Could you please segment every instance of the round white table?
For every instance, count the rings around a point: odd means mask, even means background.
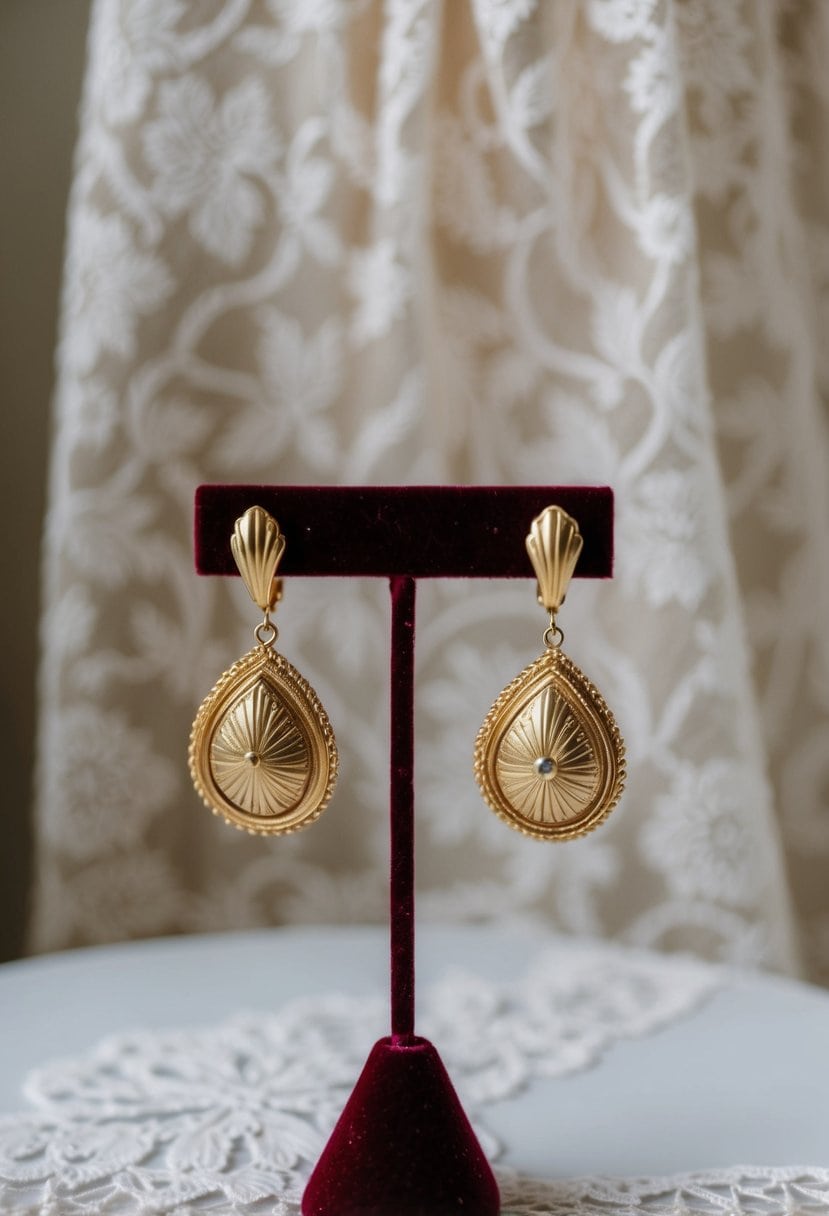
[[[485,1126],[503,1147],[499,1163],[537,1178],[664,1175],[742,1165],[829,1166],[829,995],[819,989],[769,976],[720,971],[703,967],[705,978],[697,996],[650,1031],[612,1041],[613,1010],[609,1016],[610,1040],[582,1067],[535,1076],[485,1108]],[[135,1028],[162,1034],[166,1028],[209,1028],[242,1011],[272,1013],[301,998],[328,999],[334,993],[358,1001],[371,992],[364,1028],[366,1046],[387,1032],[377,999],[387,984],[387,938],[381,928],[295,928],[161,940],[72,952],[13,963],[0,968],[0,1110],[11,1113],[27,1107],[21,1089],[25,1076],[54,1057],[83,1057],[104,1037]],[[587,964],[582,985],[589,982],[593,946],[525,930],[490,927],[420,928],[418,939],[418,986],[424,994],[461,968],[485,1002],[488,985],[507,993],[543,955],[548,974]],[[674,961],[648,956],[653,975],[669,974]],[[628,954],[616,947],[614,966],[623,967]],[[521,1038],[521,1025],[514,1010],[511,1035]],[[452,1074],[452,1062],[434,1038]],[[601,989],[584,1000],[601,1001]]]

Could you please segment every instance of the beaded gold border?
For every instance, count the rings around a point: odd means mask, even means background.
[[[474,774],[483,796],[490,808],[511,827],[529,837],[547,840],[570,840],[585,835],[600,825],[617,805],[624,788],[626,776],[625,747],[615,718],[598,690],[568,657],[557,648],[547,651],[522,671],[499,695],[484,720],[476,739],[474,755]],[[563,823],[541,824],[524,816],[511,804],[501,787],[496,774],[496,760],[500,743],[518,711],[516,702],[528,704],[548,684],[558,689],[578,717],[591,743],[599,771],[600,780],[594,796],[578,816]]]
[[[308,827],[322,814],[329,802],[336,782],[339,761],[335,738],[328,716],[315,691],[300,673],[280,654],[268,646],[258,645],[233,664],[220,678],[201,704],[192,727],[188,755],[190,772],[195,788],[206,805],[229,824],[252,835],[290,834]],[[210,762],[210,749],[215,731],[230,704],[263,677],[284,700],[310,745],[311,771],[308,783],[299,802],[286,813],[267,816],[255,815],[239,807],[226,797],[214,779]]]

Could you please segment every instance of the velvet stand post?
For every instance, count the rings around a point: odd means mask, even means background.
[[[434,1045],[415,1034],[414,881],[414,658],[416,578],[444,577],[531,577],[523,540],[534,517],[550,504],[560,505],[577,519],[585,541],[575,577],[611,577],[613,553],[613,495],[607,487],[351,487],[201,486],[196,495],[195,530],[196,567],[200,574],[236,574],[229,544],[234,522],[249,506],[261,505],[277,519],[288,543],[279,574],[319,576],[369,576],[389,578],[391,598],[390,917],[391,1034],[376,1043],[306,1187],[302,1201],[302,1216],[498,1216],[498,1186]]]

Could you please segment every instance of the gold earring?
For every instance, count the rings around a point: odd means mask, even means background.
[[[195,788],[207,805],[230,824],[253,835],[284,834],[304,828],[317,819],[329,802],[337,776],[338,754],[330,721],[316,693],[298,671],[274,647],[279,632],[269,617],[281,596],[281,581],[275,575],[287,543],[275,520],[262,507],[254,506],[236,521],[230,544],[234,558],[249,595],[265,615],[254,631],[257,645],[223,674],[200,706],[191,733],[189,755],[190,769]]]
[[[619,801],[625,782],[625,749],[617,724],[598,690],[561,650],[563,634],[555,621],[584,543],[576,522],[559,507],[549,506],[533,522],[525,544],[538,580],[538,601],[549,611],[549,624],[544,633],[545,652],[508,685],[494,702],[476,738],[474,765],[476,779],[489,806],[512,827],[526,835],[545,840],[569,840],[589,832],[605,819]]]

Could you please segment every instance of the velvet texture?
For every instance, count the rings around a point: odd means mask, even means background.
[[[412,1038],[407,1045],[387,1038],[377,1042],[303,1194],[301,1211],[307,1216],[498,1216],[499,1196],[495,1180],[434,1046],[423,1038]]]
[[[414,996],[415,974],[414,949],[415,920],[414,879],[414,688],[415,579],[397,576],[390,580],[391,606],[390,705],[390,940],[391,1024],[392,1036],[411,1036],[414,1032]]]
[[[585,541],[574,577],[611,577],[613,560],[613,493],[608,487],[325,487],[206,485],[197,490],[195,512],[195,559],[199,574],[237,574],[228,543],[236,519],[251,505],[264,506],[276,519],[289,540],[279,573],[312,576],[376,576],[508,578],[533,576],[523,543],[533,518],[547,506],[556,503],[576,518]]]

